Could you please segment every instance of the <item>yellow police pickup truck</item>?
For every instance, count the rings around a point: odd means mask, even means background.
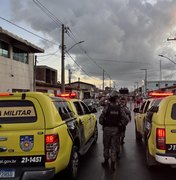
[[[144,139],[144,131],[145,121],[146,115],[149,109],[153,106],[157,106],[164,97],[168,96],[173,95],[173,93],[167,92],[150,92],[149,94],[149,98],[145,100],[144,101],[139,109],[139,107],[138,107],[133,110],[135,114],[134,118],[135,124],[135,131],[136,141],[139,142],[143,139]]]
[[[77,175],[79,164],[79,156],[85,153],[92,144],[96,142],[98,135],[96,118],[88,118],[83,120],[76,115],[73,108],[71,110],[69,102],[63,98],[55,97],[50,97],[42,93],[34,92],[26,92],[24,93],[0,93],[0,179],[29,180],[27,179],[43,180],[47,180],[51,179],[62,170],[67,170],[68,178],[75,179]],[[88,108],[85,113],[87,117],[93,117],[92,113]],[[87,125],[91,123],[91,126]]]
[[[135,110],[133,110],[135,114],[134,118],[135,126],[135,133],[136,141],[139,142],[142,140],[143,134],[144,130],[143,132],[144,126],[144,119],[148,109],[149,109],[152,103],[153,99],[149,98],[151,99],[147,99],[142,103],[141,107],[137,107],[133,109]]]
[[[148,167],[152,167],[159,164],[176,165],[176,97],[174,94],[173,96],[169,96],[162,99],[158,106],[152,106],[148,113],[147,113],[144,132],[145,135],[146,163]]]

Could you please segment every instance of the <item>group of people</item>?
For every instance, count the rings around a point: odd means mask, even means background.
[[[125,133],[127,124],[131,121],[131,113],[127,106],[127,102],[125,97],[124,97],[113,96],[109,98],[109,101],[104,108],[99,118],[99,122],[102,126],[103,130],[103,144],[104,148],[103,152],[104,160],[102,163],[102,166],[105,167],[109,166],[109,159],[110,161],[112,171],[114,171],[116,167],[116,162],[120,152],[120,146],[124,144]]]

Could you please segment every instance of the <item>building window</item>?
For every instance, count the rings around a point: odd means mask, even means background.
[[[9,45],[6,43],[2,41],[0,41],[0,56],[3,56],[8,58],[9,56]]]
[[[15,47],[13,47],[13,59],[21,62],[24,63],[28,64],[28,53],[25,51]]]
[[[157,87],[160,85],[156,84],[156,88]]]

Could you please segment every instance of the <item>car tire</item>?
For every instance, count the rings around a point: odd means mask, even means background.
[[[141,142],[142,140],[142,136],[141,135],[137,130],[136,125],[135,128],[135,132],[136,142]]]
[[[149,170],[150,168],[150,170],[154,169],[154,168],[157,164],[153,157],[150,155],[148,145],[146,145],[145,152],[145,156],[146,164]]]
[[[98,139],[98,128],[96,123],[93,136],[94,140],[94,144],[96,144]]]
[[[67,176],[68,174],[68,179],[71,180],[75,180],[77,177],[79,166],[79,155],[77,146],[73,145],[71,155],[69,164],[68,168],[68,172]]]

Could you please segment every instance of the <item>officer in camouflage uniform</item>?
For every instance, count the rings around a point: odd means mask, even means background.
[[[121,132],[120,143],[123,145],[125,142],[124,141],[126,129],[127,124],[131,121],[131,112],[127,106],[127,101],[125,97],[121,97],[120,99],[120,103],[121,109],[125,112],[128,117],[128,118],[125,122],[121,127]]]
[[[120,131],[120,127],[126,119],[127,118],[125,113],[124,112],[121,108],[119,104],[117,104],[117,101],[115,97],[110,97],[109,102],[109,104],[105,107],[100,116],[99,122],[103,127],[103,136],[104,154],[103,152],[104,158],[104,162],[102,163],[103,167],[105,167],[109,165],[109,158],[111,161],[111,168],[114,172],[117,156],[117,152],[120,152],[120,137],[121,133]]]

